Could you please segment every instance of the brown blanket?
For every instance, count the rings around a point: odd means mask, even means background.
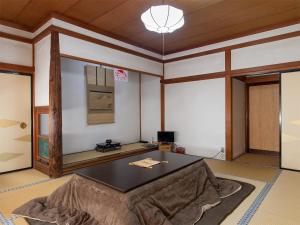
[[[241,185],[234,181],[217,179],[204,161],[200,161],[181,170],[126,193],[122,193],[96,182],[76,175],[68,182],[56,190],[50,196],[32,200],[14,211],[14,214],[39,221],[30,224],[48,224],[50,223],[60,225],[129,225],[194,225],[201,217],[205,211],[219,204],[223,198],[230,196],[240,190]]]

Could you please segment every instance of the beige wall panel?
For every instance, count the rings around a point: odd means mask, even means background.
[[[300,97],[300,72],[293,72],[282,74],[281,88],[282,110],[282,164],[281,166],[284,168],[300,170],[300,103],[299,105]]]
[[[245,95],[246,87],[245,83],[237,79],[233,79],[232,84],[232,115],[232,121],[233,125],[232,130],[232,136],[233,140],[232,144],[233,152],[233,158],[236,158],[242,154],[245,153],[246,147],[246,140],[245,136],[246,126],[246,120]]]
[[[279,84],[274,84],[270,85],[250,86],[249,89],[249,148],[252,149],[272,151],[279,151],[279,88]]]

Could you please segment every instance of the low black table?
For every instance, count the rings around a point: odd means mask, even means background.
[[[196,156],[173,153],[169,152],[153,151],[146,153],[137,155],[113,161],[105,163],[95,166],[82,169],[75,171],[76,174],[87,178],[108,186],[119,191],[123,192],[127,192],[148,183],[179,170],[192,164],[202,160],[204,158]],[[130,162],[141,160],[146,158],[151,158],[154,160],[164,161],[168,161],[168,163],[161,163],[152,167],[154,168],[145,168],[134,166],[129,165]]]

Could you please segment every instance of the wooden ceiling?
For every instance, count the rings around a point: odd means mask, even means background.
[[[185,17],[185,26],[171,34],[165,35],[165,54],[200,46],[207,44],[232,38],[242,34],[246,34],[267,28],[271,28],[281,24],[287,24],[292,21],[300,21],[300,0],[165,0],[164,2],[183,10]],[[163,0],[0,0],[0,23],[15,25],[26,30],[32,31],[39,25],[52,15],[68,18],[97,30],[100,32],[127,42],[161,53],[162,51],[162,36],[153,32],[147,31],[140,20],[140,16],[149,6],[161,4]]]

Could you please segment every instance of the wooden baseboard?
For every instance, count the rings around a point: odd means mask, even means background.
[[[274,151],[264,150],[252,149],[248,149],[248,153],[259,154],[263,155],[276,156],[280,156],[280,152]]]
[[[35,169],[49,176],[49,165],[46,164],[39,161],[35,161],[34,164],[34,169]]]

